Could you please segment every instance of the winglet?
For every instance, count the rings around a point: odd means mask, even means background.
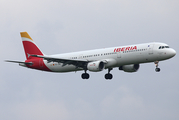
[[[20,32],[22,38],[23,37],[28,38],[32,40],[33,42],[33,40],[27,32]]]

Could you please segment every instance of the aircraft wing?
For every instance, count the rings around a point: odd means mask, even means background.
[[[43,58],[45,61],[46,59],[48,63],[53,62],[63,63],[62,67],[63,66],[64,66],[68,64],[69,66],[69,64],[74,65],[77,67],[85,68],[83,67],[89,62],[91,62],[87,60],[83,60],[75,59],[76,60],[72,59],[68,59],[53,57],[46,56],[36,55],[30,55],[34,57]]]

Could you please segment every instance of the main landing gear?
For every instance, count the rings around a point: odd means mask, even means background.
[[[156,67],[155,71],[158,72],[160,72],[160,68],[158,68],[158,65],[159,61],[155,61],[154,64],[155,62]]]
[[[105,74],[105,79],[109,80],[107,79],[111,80],[113,77],[113,75],[109,72],[113,69],[111,67],[110,69],[109,67],[108,72],[109,73]]]
[[[90,75],[87,73],[86,73],[87,70],[84,71],[86,72],[84,73],[81,75],[82,79],[89,79]]]
[[[113,75],[109,72],[113,69],[111,67],[110,69],[109,67],[108,72],[109,73],[105,74],[105,79],[109,80],[107,79],[111,80],[113,77]],[[86,73],[87,70],[84,71],[86,72],[84,73],[81,75],[82,79],[89,79],[90,75],[87,73]]]

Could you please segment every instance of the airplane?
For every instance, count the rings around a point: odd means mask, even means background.
[[[27,32],[20,32],[24,49],[26,58],[25,62],[6,60],[6,62],[10,62],[19,63],[19,65],[25,67],[44,71],[53,72],[70,72],[74,71],[74,72],[82,70],[85,72],[81,75],[82,79],[89,79],[90,75],[86,72],[88,71],[95,72],[99,72],[105,70],[103,69],[108,69],[108,73],[104,75],[106,80],[110,80],[114,77],[113,76],[110,72],[113,68],[117,68],[122,71],[131,73],[132,72],[137,72],[140,66],[140,64],[145,63],[154,62],[156,66],[155,70],[156,72],[160,72],[160,68],[158,67],[159,61],[161,61],[169,59],[175,56],[176,55],[176,51],[168,46],[167,44],[158,42],[145,43],[143,44],[130,45],[114,47],[99,49],[84,51],[67,53],[63,54],[50,55],[46,55],[41,51]]]

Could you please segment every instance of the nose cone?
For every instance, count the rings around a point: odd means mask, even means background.
[[[176,55],[176,51],[174,49],[170,49],[170,52],[169,53],[170,57],[174,57]]]

